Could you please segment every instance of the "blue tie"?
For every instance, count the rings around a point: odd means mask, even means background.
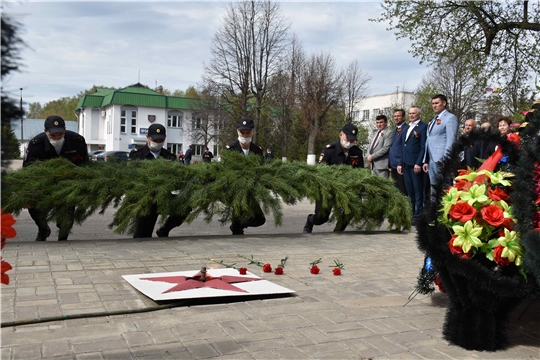
[[[437,114],[430,123],[429,126],[428,133],[430,133],[433,127],[436,122],[436,121],[439,117]]]

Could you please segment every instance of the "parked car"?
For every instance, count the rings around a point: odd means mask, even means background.
[[[127,161],[129,158],[129,152],[125,151],[104,151],[104,152],[94,155],[92,159],[94,161],[106,161],[109,159],[113,159],[116,161]]]
[[[95,151],[91,151],[88,153],[90,161],[91,160],[93,160],[93,156],[101,153],[105,151],[103,150],[93,150]]]

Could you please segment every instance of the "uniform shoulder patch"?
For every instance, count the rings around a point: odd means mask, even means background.
[[[326,147],[326,148],[330,148],[331,146],[331,144],[327,144]]]
[[[139,149],[135,147],[133,150],[133,151],[137,152],[138,150]]]
[[[225,146],[227,147],[225,148],[230,149],[230,146],[228,145]]]

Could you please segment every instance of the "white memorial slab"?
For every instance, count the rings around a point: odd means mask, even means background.
[[[160,273],[129,275],[123,275],[123,278],[139,291],[150,298],[155,301],[233,296],[246,296],[279,294],[294,293],[295,291],[289,289],[271,282],[248,272],[244,275],[240,275],[238,270],[230,268],[209,269],[203,277],[200,271],[187,271]]]

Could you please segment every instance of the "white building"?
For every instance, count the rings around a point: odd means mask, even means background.
[[[358,126],[362,126],[368,129],[370,135],[375,128],[375,119],[377,115],[383,114],[387,116],[390,123],[393,117],[393,110],[397,108],[404,109],[407,115],[409,108],[415,103],[415,95],[411,92],[405,92],[396,92],[370,96],[363,99],[358,103],[353,114],[354,116],[354,120]]]
[[[194,145],[193,150],[193,156],[200,156],[204,151],[204,144],[196,144],[193,140],[205,125],[193,110],[193,103],[197,100],[180,97],[167,96],[158,91],[151,90],[142,84],[138,83],[119,90],[100,88],[94,93],[85,95],[79,100],[76,110],[78,114],[79,128],[79,133],[83,135],[88,145],[88,150],[120,150],[129,151],[137,145],[144,145],[146,141],[146,136],[149,126],[154,123],[162,124],[167,130],[166,147],[177,155],[181,151],[185,152],[190,144]],[[208,146],[217,158],[218,149],[214,141],[210,140]]]

